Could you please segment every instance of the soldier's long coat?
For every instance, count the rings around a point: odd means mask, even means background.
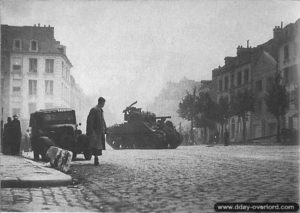
[[[89,139],[89,141],[90,149],[105,150],[105,140],[106,124],[103,116],[103,112],[102,108],[97,105],[90,110],[87,120],[86,133]]]

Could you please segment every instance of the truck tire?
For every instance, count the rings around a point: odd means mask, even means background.
[[[92,156],[91,152],[87,151],[85,153],[84,151],[84,156],[86,160],[91,160]]]
[[[77,154],[76,152],[73,152],[72,160],[73,162],[76,158]]]

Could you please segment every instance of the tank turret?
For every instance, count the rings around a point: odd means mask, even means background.
[[[157,149],[172,148],[176,148],[180,145],[182,141],[182,137],[176,130],[173,124],[170,120],[171,116],[161,116],[157,117],[154,113],[142,111],[142,109],[134,107],[133,105],[137,104],[137,100],[123,110],[125,123],[121,124],[114,125],[108,128],[107,141],[110,146],[115,149],[132,149],[136,148],[141,149]]]

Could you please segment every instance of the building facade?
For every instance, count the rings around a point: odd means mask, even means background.
[[[289,109],[286,115],[283,123],[284,127],[289,129],[295,131],[299,130],[299,115],[298,117],[299,109],[299,86],[298,88],[299,80],[299,74],[300,56],[299,52],[300,38],[300,18],[294,23],[289,24],[281,29],[278,36],[280,41],[280,45],[278,53],[278,61],[279,69],[282,74],[284,83],[288,92],[289,96]]]
[[[234,95],[246,89],[250,90],[255,96],[254,112],[248,112],[246,123],[246,139],[252,139],[276,135],[276,120],[274,116],[269,113],[265,103],[264,98],[271,84],[273,76],[277,70],[281,71],[283,77],[283,81],[289,94],[290,102],[288,111],[282,122],[282,127],[292,129],[298,131],[298,94],[299,51],[299,27],[300,19],[294,24],[290,24],[285,27],[281,26],[276,26],[273,31],[273,38],[266,42],[256,47],[250,47],[247,41],[247,47],[238,46],[237,51],[237,55],[233,57],[225,57],[225,65],[217,68],[212,71],[212,96],[215,102],[219,101],[221,97],[225,97],[230,102]],[[229,133],[231,142],[242,141],[242,136],[243,128],[241,118],[233,115],[228,121],[226,128]]]
[[[3,118],[6,122],[6,118],[18,113],[23,132],[28,128],[30,113],[40,109],[44,109],[58,107],[70,107],[80,111],[80,105],[84,96],[81,90],[76,83],[70,72],[72,65],[66,54],[66,47],[55,40],[54,33],[54,27],[37,25],[33,26],[15,26],[1,25],[1,94],[3,113]]]

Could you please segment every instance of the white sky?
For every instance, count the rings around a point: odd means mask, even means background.
[[[2,0],[1,5],[1,24],[24,26],[31,26],[38,24],[55,26],[55,38],[67,47],[67,55],[74,66],[71,72],[86,94],[105,97],[112,110],[118,112],[127,105],[136,100],[139,102],[138,106],[146,106],[159,92],[167,81],[178,81],[185,76],[190,79],[199,80],[211,79],[211,70],[219,65],[224,65],[224,56],[235,56],[237,45],[246,45],[246,41],[250,39],[250,46],[256,46],[272,38],[273,27],[283,21],[284,25],[296,21],[300,16],[300,1],[290,1],[219,0],[201,1],[184,0],[146,1],[78,1],[40,1]]]

